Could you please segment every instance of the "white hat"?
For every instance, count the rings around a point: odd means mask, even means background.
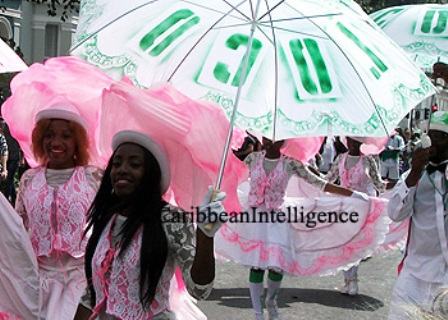
[[[432,130],[437,130],[442,131],[446,133],[448,133],[448,111],[435,111],[431,116],[429,129]]]
[[[88,132],[88,126],[85,120],[83,119],[78,110],[75,106],[67,102],[60,102],[52,105],[49,108],[39,111],[36,116],[35,121],[37,122],[44,119],[61,119],[75,122],[82,126]]]
[[[163,195],[166,192],[169,186],[170,182],[170,172],[169,161],[167,156],[165,152],[159,144],[155,141],[146,135],[135,131],[128,130],[124,130],[119,132],[115,134],[112,140],[112,147],[114,151],[123,143],[134,143],[139,145],[143,147],[153,154],[157,161],[160,167],[161,173],[161,189]]]

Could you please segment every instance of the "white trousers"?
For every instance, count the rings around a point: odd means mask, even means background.
[[[404,268],[401,272],[397,280],[393,290],[390,306],[390,310],[388,318],[390,320],[415,320],[416,318],[415,312],[422,310],[424,312],[430,311],[432,308],[434,299],[444,285],[443,283],[426,282],[417,278],[412,275]]]

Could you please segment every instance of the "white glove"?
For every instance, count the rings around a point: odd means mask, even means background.
[[[421,145],[423,149],[431,147],[431,140],[429,136],[425,133],[424,132],[421,138]]]
[[[227,219],[227,215],[223,206],[222,203],[226,196],[226,192],[220,192],[215,196],[213,200],[211,199],[214,191],[213,187],[209,185],[209,189],[202,202],[199,208],[197,219],[197,225],[200,230],[208,237],[212,238]]]
[[[355,199],[359,199],[365,201],[369,201],[369,196],[367,194],[360,192],[356,191],[352,191],[352,195],[350,197]]]

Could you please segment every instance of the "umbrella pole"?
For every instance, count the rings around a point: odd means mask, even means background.
[[[253,39],[256,27],[256,21],[254,18],[251,25],[251,31],[246,52],[244,58],[243,66],[241,71],[242,75],[240,78],[238,86],[234,104],[231,116],[229,122],[229,127],[224,148],[219,171],[215,188],[217,191],[220,188],[229,149],[233,131],[233,126],[235,121],[236,113],[238,108],[239,100],[241,95],[243,83],[246,75],[248,63],[253,41]],[[258,1],[256,9],[254,15],[256,18],[259,9],[260,1]]]

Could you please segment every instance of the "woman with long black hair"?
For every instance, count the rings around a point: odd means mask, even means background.
[[[91,233],[86,252],[86,273],[90,297],[85,296],[78,310],[77,319],[127,319],[176,319],[175,314],[170,310],[169,297],[169,286],[176,264],[180,267],[188,292],[197,298],[205,298],[212,288],[215,272],[213,236],[217,229],[216,225],[198,223],[198,228],[195,233],[192,223],[180,209],[165,202],[162,197],[167,190],[170,182],[170,171],[167,157],[162,147],[149,137],[137,132],[123,131],[114,136],[113,143],[114,152],[108,163],[101,185],[88,214],[88,229]],[[200,210],[224,211],[221,202],[225,197],[225,193],[219,193],[213,202],[208,203],[211,195],[207,194]]]

